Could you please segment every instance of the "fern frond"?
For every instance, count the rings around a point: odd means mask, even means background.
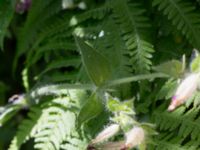
[[[39,31],[41,27],[42,24],[43,26],[44,21],[56,13],[61,9],[60,3],[59,1],[55,2],[51,1],[53,0],[48,1],[36,0],[35,2],[34,0],[31,8],[28,14],[27,19],[19,35],[17,50],[18,50],[18,56],[20,55],[28,49],[32,41],[37,33],[38,29]],[[43,17],[40,17],[41,14],[43,14]]]
[[[159,138],[155,139],[154,143],[155,142],[158,143],[149,149],[151,150],[155,150],[153,149],[160,150],[173,150],[171,149],[176,150],[199,150],[199,145],[198,141],[193,140],[188,142],[185,142],[183,138],[176,135],[176,133],[172,133],[166,132],[165,133],[161,133],[159,136]]]
[[[37,121],[40,117],[42,113],[42,110],[38,108],[34,107],[32,107],[30,112],[28,116],[32,119],[31,120],[29,119],[23,121],[20,125],[16,135],[15,136],[12,141],[9,147],[9,150],[19,150],[22,144],[27,141],[30,137],[30,134],[32,130],[37,122]]]
[[[184,107],[180,107],[180,108],[171,113],[169,112],[162,112],[162,114],[159,110],[155,111],[155,115],[154,113],[155,117],[154,118],[157,125],[159,125],[160,130],[173,130],[177,128],[181,123],[182,121],[181,116],[183,115],[186,108]]]
[[[51,150],[56,149],[54,150],[59,150],[60,148],[61,143],[63,142],[66,136],[70,136],[71,132],[75,129],[75,119],[76,117],[74,113],[61,108],[53,105],[49,109],[45,110],[44,111],[42,115],[43,119],[44,120],[39,121],[36,127],[37,131],[34,135],[36,145],[35,143],[34,147],[37,149],[47,149]]]
[[[32,106],[31,110],[28,115],[29,118],[23,121],[19,127],[19,129],[10,146],[9,150],[14,150],[19,149],[24,142],[31,138],[34,138],[35,142],[34,148],[41,149],[58,150],[61,148],[61,144],[65,141],[70,138],[73,133],[75,129],[75,123],[77,114],[79,109],[80,109],[82,101],[81,99],[85,97],[85,92],[83,92],[79,90],[68,90],[68,96],[66,96],[62,98],[54,98],[51,102],[47,102],[39,106],[33,107]]]
[[[113,1],[114,7],[113,5],[114,16],[117,20],[121,27],[122,33],[122,35],[126,43],[127,49],[129,50],[129,54],[131,58],[131,63],[136,72],[140,72],[138,73],[149,71],[152,63],[151,62],[152,53],[154,52],[153,47],[153,45],[146,41],[145,36],[145,30],[148,29],[149,25],[147,17],[144,16],[144,11],[140,6],[140,5],[134,3],[130,5],[127,1],[121,0],[116,0],[118,1]]]
[[[173,79],[169,79],[169,80],[165,82],[163,86],[161,88],[157,95],[157,99],[168,99],[172,97],[175,92],[177,85],[177,81]]]
[[[190,135],[193,140],[194,140],[198,139],[196,140],[200,141],[200,137],[198,133],[199,132],[199,128],[200,118],[198,117],[197,116],[199,112],[199,108],[197,109],[198,108],[194,108],[192,109],[183,115],[181,118],[183,120],[180,127],[179,131],[179,135],[180,135],[185,138],[186,137]]]
[[[1,19],[0,28],[0,48],[3,49],[3,41],[7,31],[7,29],[13,16],[14,12],[14,7],[12,6],[14,6],[13,2],[9,1],[10,2],[5,1],[1,1],[0,4],[0,21]]]
[[[52,70],[57,69],[64,67],[71,67],[78,68],[80,66],[81,62],[82,61],[78,58],[70,58],[66,59],[66,57],[63,61],[62,59],[60,60],[54,61],[50,63],[50,64],[46,66],[46,69],[39,74],[39,77],[44,74]]]
[[[61,51],[65,50],[65,52],[68,51],[75,51],[76,48],[74,43],[66,43],[63,41],[54,41],[46,45],[42,45],[36,48],[40,50],[38,51],[34,51],[34,50],[28,54],[27,58],[28,62],[27,60],[27,66],[29,67],[33,65],[44,57],[44,54],[49,52],[52,53],[56,48],[58,54],[60,50]]]
[[[77,17],[76,17],[78,22],[82,22],[88,19],[92,19],[91,18],[95,19],[99,19],[99,20],[106,16],[106,13],[107,15],[110,11],[110,8],[108,4],[109,3],[105,3],[103,6],[89,10],[83,13],[84,14],[77,15]],[[72,25],[76,25],[74,24],[72,23]]]
[[[21,28],[20,32],[19,32],[17,40],[18,40],[17,45],[17,53],[14,62],[14,69],[16,69],[18,58],[27,51],[30,47],[30,46],[34,41],[37,37],[38,31],[39,31],[44,27],[47,25],[44,23],[54,15],[58,13],[61,9],[61,6],[59,1],[51,1],[53,0],[48,1],[36,0],[35,2],[34,0],[31,8],[28,14],[27,19],[25,23],[23,28]],[[43,17],[40,17],[41,14],[43,14]]]
[[[153,146],[155,147],[151,148],[151,150],[157,149],[155,150],[173,150],[171,149],[176,150],[187,150],[187,149],[181,146],[181,142],[184,140],[179,137],[175,136],[175,134],[171,133],[172,134],[166,133],[162,134],[161,134],[159,138],[155,141],[158,144]]]
[[[183,107],[183,106],[171,113],[167,112],[162,112],[156,111],[154,115],[155,115],[155,121],[159,127],[162,132],[168,131],[168,135],[170,130],[171,133],[176,132],[177,132],[177,136],[183,141],[184,139],[189,138],[192,140],[190,141],[200,141],[200,135],[198,134],[200,131],[200,117],[198,117],[200,108],[195,108],[195,107],[186,112],[185,113],[186,107]],[[193,146],[193,147],[197,147],[200,145],[199,142],[196,142]],[[181,146],[185,146],[185,143],[182,143]],[[188,145],[192,146],[189,144],[188,144]]]
[[[70,137],[72,138],[68,138],[61,146],[62,149],[65,150],[85,150],[87,145],[87,142],[82,139],[79,137]]]
[[[180,30],[183,35],[185,35],[188,40],[192,43],[194,47],[200,48],[200,42],[199,38],[200,30],[200,17],[199,13],[195,11],[195,8],[193,4],[192,6],[192,3],[188,1],[176,0],[154,0],[153,2],[153,6],[158,6],[158,9],[164,12],[162,13],[166,15],[167,15],[169,20],[171,20],[173,25],[175,25],[176,26],[178,30]]]

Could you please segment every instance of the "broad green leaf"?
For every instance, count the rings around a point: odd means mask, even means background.
[[[101,100],[96,94],[92,94],[89,98],[88,100],[83,106],[80,111],[78,118],[78,124],[80,125],[86,121],[87,121],[95,117],[100,114],[103,110],[103,105]]]
[[[200,56],[197,56],[191,63],[191,71],[194,72],[199,72],[200,70]]]
[[[177,60],[170,60],[172,61],[168,61],[164,63],[153,68],[155,70],[159,72],[164,73],[170,76],[175,78],[179,78],[183,73],[183,66],[181,62]]]
[[[105,83],[109,78],[111,74],[111,68],[109,63],[107,59],[101,54],[96,50],[90,46],[90,45],[86,43],[81,39],[77,37],[75,37],[76,42],[77,46],[81,53],[82,59],[82,61],[84,65],[89,76],[94,83],[95,85],[99,86]]]
[[[9,25],[14,13],[14,9],[12,5],[13,2],[9,0],[1,0],[0,3],[0,46],[2,50],[3,48],[3,41],[7,31],[7,29]]]

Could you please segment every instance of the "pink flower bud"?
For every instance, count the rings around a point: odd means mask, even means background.
[[[144,141],[145,137],[145,133],[143,129],[144,128],[138,127],[133,127],[130,131],[125,134],[126,136],[126,140],[125,144],[126,148],[132,148],[139,145]]]
[[[183,80],[178,87],[175,94],[172,98],[172,100],[168,108],[168,111],[172,111],[173,110],[177,107],[184,103],[185,101],[191,97],[196,90],[197,88],[200,75],[199,73],[192,73]]]
[[[98,134],[95,139],[93,139],[91,143],[94,144],[102,142],[108,139],[113,136],[118,132],[120,128],[118,124],[113,124],[111,125],[103,130],[103,131]]]

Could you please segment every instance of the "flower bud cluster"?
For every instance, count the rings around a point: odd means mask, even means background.
[[[132,129],[125,133],[125,139],[124,141],[112,142],[108,142],[104,144],[101,145],[100,148],[106,150],[125,150],[133,148],[143,143],[145,139],[145,132],[143,128],[136,126],[135,125]],[[118,132],[120,128],[118,124],[113,124],[106,128],[96,136],[96,138],[92,140],[91,145],[89,145],[90,149],[92,144],[93,145],[101,143],[112,137]]]

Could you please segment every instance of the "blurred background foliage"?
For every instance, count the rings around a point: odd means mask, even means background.
[[[89,148],[90,141],[106,126],[114,122],[120,125],[121,129],[120,133],[110,141],[123,140],[125,132],[133,126],[140,126],[146,130],[148,136],[142,146],[137,146],[138,149],[178,150],[189,149],[194,150],[199,149],[200,142],[199,95],[198,91],[183,105],[172,112],[167,112],[167,108],[178,84],[184,77],[193,72],[199,72],[199,58],[193,55],[193,49],[197,54],[200,47],[200,0],[194,0],[77,0],[0,0],[0,106],[0,149],[7,149],[14,150],[19,149],[80,150]],[[101,149],[102,145],[94,145],[93,149]],[[152,123],[155,127],[148,125],[144,123]],[[149,136],[157,131],[157,135]],[[121,122],[125,120],[125,125]]]

